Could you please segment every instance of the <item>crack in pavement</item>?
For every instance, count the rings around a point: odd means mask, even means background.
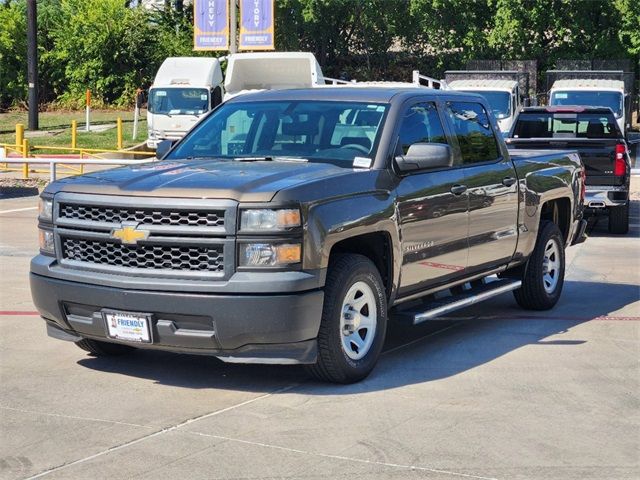
[[[125,448],[166,433],[174,431],[194,422],[219,415],[280,393],[286,392],[299,385],[298,383],[287,386],[231,406],[205,414],[190,418],[182,422],[169,427],[166,427],[138,438],[106,449],[86,457],[50,468],[35,475],[29,477],[25,480],[30,480],[43,477],[51,473],[59,471]]]
[[[487,477],[473,474],[469,474],[434,468],[414,465],[408,465],[385,462],[325,453],[298,449],[276,445],[253,441],[217,435],[194,431],[183,431],[182,433],[205,437],[213,438],[226,441],[267,448],[310,456],[367,464],[407,470],[421,471],[482,480],[499,480],[493,477]]]

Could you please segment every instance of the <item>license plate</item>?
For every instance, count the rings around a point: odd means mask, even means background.
[[[135,342],[144,342],[151,343],[150,328],[150,323],[151,315],[147,314],[115,311],[107,311],[102,313],[107,326],[108,335],[112,338],[120,340]]]

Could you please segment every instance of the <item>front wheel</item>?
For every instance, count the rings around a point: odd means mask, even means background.
[[[386,332],[387,318],[387,306],[385,292],[380,274],[370,259],[361,255],[351,254],[339,254],[331,263],[326,282],[323,312],[318,337],[318,355],[316,363],[307,367],[310,373],[320,380],[338,383],[352,383],[363,379],[373,370],[382,349]]]
[[[520,289],[514,291],[514,295],[518,304],[525,309],[538,310],[547,310],[553,307],[559,299],[563,287],[565,268],[565,257],[563,237],[557,225],[549,221],[542,221],[534,250],[527,263],[522,276],[522,285]]]

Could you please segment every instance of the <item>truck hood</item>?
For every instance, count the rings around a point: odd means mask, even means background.
[[[47,193],[69,192],[91,194],[162,197],[205,198],[230,199],[245,202],[269,202],[279,190],[306,183],[350,174],[354,174],[354,170],[329,164],[276,161],[258,161],[244,162],[229,160],[210,160],[174,161],[166,160],[94,172],[80,176],[69,177],[50,184],[46,189]]]

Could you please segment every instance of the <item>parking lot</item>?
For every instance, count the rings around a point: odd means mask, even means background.
[[[630,234],[621,237],[608,235],[604,219],[592,227],[588,241],[567,251],[567,281],[559,305],[549,313],[520,311],[510,294],[456,313],[451,318],[412,328],[394,325],[378,367],[368,379],[355,385],[341,386],[312,382],[299,367],[227,365],[213,358],[143,351],[122,358],[90,357],[72,344],[47,338],[43,321],[33,312],[28,283],[29,259],[37,251],[35,197],[0,200],[0,478],[102,478],[205,479],[298,478],[555,479],[636,479],[640,468],[640,178],[634,177]]]

